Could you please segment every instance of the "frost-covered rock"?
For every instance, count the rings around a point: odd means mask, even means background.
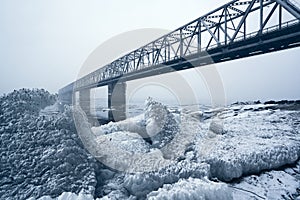
[[[231,189],[226,184],[213,182],[205,178],[199,179],[191,178],[186,179],[181,179],[174,184],[166,184],[161,188],[148,194],[146,199],[153,200],[158,200],[162,199],[171,200],[209,200],[224,199],[228,200],[232,199],[232,193]]]

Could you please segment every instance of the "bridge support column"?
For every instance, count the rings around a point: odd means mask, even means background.
[[[73,92],[68,92],[61,94],[60,92],[58,95],[59,101],[63,104],[71,105],[72,104]]]
[[[84,112],[85,112],[89,119],[90,115],[90,90],[88,89],[83,89],[85,90],[80,90],[79,93],[79,105]]]
[[[126,119],[126,83],[124,82],[113,82],[115,83],[110,83],[108,86],[108,108],[110,109],[108,115],[109,122],[110,121],[120,121]]]

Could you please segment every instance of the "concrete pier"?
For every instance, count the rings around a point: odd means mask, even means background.
[[[70,105],[72,104],[73,92],[69,92],[65,93],[60,93],[58,94],[58,98],[59,102],[62,102],[60,103]]]
[[[110,109],[108,115],[108,120],[111,121],[120,121],[126,119],[126,88],[127,84],[124,82],[115,82],[108,84],[108,108]]]
[[[79,105],[84,112],[85,112],[87,116],[90,116],[91,114],[90,106],[91,102],[90,95],[90,89],[84,89],[79,91]]]

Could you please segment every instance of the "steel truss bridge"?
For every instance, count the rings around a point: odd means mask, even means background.
[[[295,0],[234,0],[206,14],[149,43],[113,61],[105,66],[99,66],[99,69],[81,78],[59,90],[59,96],[67,96],[75,91],[80,91],[102,86],[109,85],[116,82],[122,82],[170,72],[175,70],[177,71],[191,68],[195,66],[201,66],[233,60],[300,46],[300,7]]]

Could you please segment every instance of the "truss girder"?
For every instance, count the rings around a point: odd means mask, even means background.
[[[247,21],[248,17],[251,13],[258,12],[256,22],[261,25],[254,31],[258,34],[263,34],[265,30],[268,30],[268,24],[272,15],[273,17],[278,9],[280,18],[275,26],[278,30],[284,27],[281,17],[281,10],[284,10],[292,16],[294,22],[299,23],[300,19],[300,8],[293,4],[288,0],[234,0],[185,25],[155,40],[140,48],[135,50],[105,66],[104,66],[76,81],[74,88],[86,87],[89,85],[96,85],[100,82],[115,79],[126,74],[133,73],[165,63],[178,59],[184,59],[184,57],[207,50],[233,44],[237,41],[244,40],[253,37],[253,33],[248,32]]]

